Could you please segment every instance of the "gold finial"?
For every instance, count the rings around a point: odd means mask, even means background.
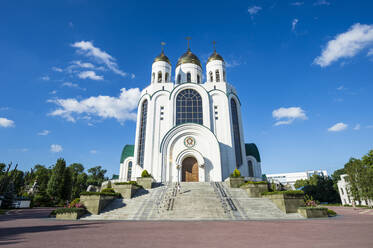
[[[214,52],[216,52],[216,46],[215,48],[216,42],[217,41],[214,41],[212,42],[213,46]]]
[[[191,37],[187,36],[189,37],[186,37],[186,39],[188,42],[188,52],[190,49],[190,43]]]
[[[166,43],[162,41],[161,43],[162,49],[162,53],[164,53],[164,47],[166,44]]]

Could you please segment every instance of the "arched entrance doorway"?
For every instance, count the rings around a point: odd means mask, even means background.
[[[198,182],[199,180],[198,169],[198,165],[197,160],[193,157],[188,157],[184,159],[182,163],[182,181],[185,182]]]

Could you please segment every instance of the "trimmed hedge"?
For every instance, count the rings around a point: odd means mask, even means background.
[[[143,187],[140,185],[138,185],[136,181],[131,181],[127,182],[117,182],[113,184],[116,185],[133,185],[139,187]]]
[[[298,208],[305,209],[310,209],[325,210],[329,210],[327,208],[323,207],[300,207]]]
[[[83,192],[79,194],[82,195],[97,195],[108,196],[112,196],[121,197],[121,194],[120,193],[116,193],[102,192]]]
[[[268,184],[268,182],[264,181],[257,181],[259,182],[253,181],[248,181],[244,183],[244,185],[247,184]]]
[[[267,192],[263,192],[262,195],[276,195],[280,194],[287,195],[304,195],[304,192],[301,190],[289,190],[287,191],[279,191]]]
[[[334,211],[330,209],[327,210],[328,214],[329,217],[333,217],[337,215],[338,214]]]
[[[59,208],[55,210],[54,209],[54,214],[58,214],[73,213],[79,213],[87,211],[83,208]]]
[[[110,188],[106,188],[102,190],[101,193],[115,193],[114,189]]]

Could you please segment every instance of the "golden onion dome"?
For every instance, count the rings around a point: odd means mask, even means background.
[[[190,49],[188,49],[187,52],[182,55],[178,60],[176,67],[182,64],[188,63],[192,63],[197,65],[201,67],[202,67],[200,61],[197,56],[190,51]]]
[[[162,61],[167,62],[170,66],[171,64],[169,58],[165,55],[163,51],[162,51],[160,55],[159,55],[154,59],[153,63],[155,62]]]
[[[214,52],[209,58],[207,62],[208,63],[215,60],[219,60],[224,62],[224,60],[221,55],[220,55],[214,51]]]

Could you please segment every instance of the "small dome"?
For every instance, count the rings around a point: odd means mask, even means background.
[[[162,61],[166,62],[171,65],[170,61],[166,55],[165,55],[163,51],[162,51],[160,55],[159,55],[154,59],[153,63],[155,62]]]
[[[209,58],[207,62],[208,63],[215,60],[220,60],[224,62],[224,60],[221,55],[220,55],[214,51],[214,52]]]
[[[178,60],[176,67],[182,64],[188,63],[192,63],[197,65],[201,67],[201,65],[200,61],[197,56],[190,51],[190,49],[188,49],[188,51],[181,56]]]

